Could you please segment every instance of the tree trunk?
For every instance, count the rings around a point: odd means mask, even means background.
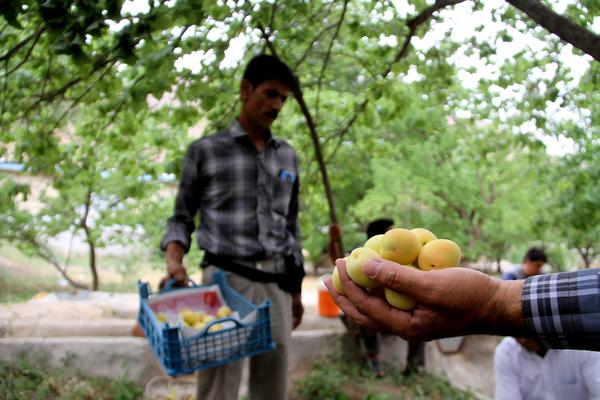
[[[309,110],[304,100],[301,89],[298,86],[294,91],[294,95],[298,103],[307,122],[311,136],[317,160],[321,174],[324,187],[329,208],[329,213],[331,224],[338,224],[338,220],[335,205],[326,167],[324,161],[320,144],[315,125]],[[344,249],[341,235],[337,238],[336,245],[337,250],[342,256],[344,253]]]
[[[95,247],[94,243],[90,240],[88,240],[88,242],[90,250],[90,268],[92,275],[92,290],[96,291],[97,290],[99,289],[99,278],[97,270],[96,259]]]
[[[88,289],[88,286],[82,283],[76,281],[67,274],[66,269],[62,267],[58,261],[53,255],[50,249],[40,243],[34,238],[29,236],[25,236],[23,240],[32,244],[34,248],[37,255],[41,258],[45,260],[55,267],[62,277],[72,286],[79,289]]]
[[[535,0],[506,0],[511,4],[526,14],[533,20],[550,32],[557,35],[562,40],[571,44],[575,47],[590,55],[600,62],[600,36],[593,33],[547,7],[541,1]]]
[[[47,254],[40,250],[43,248],[39,245],[37,253],[40,257],[44,259],[54,266],[63,278],[72,286],[79,289],[88,289],[87,285],[76,281],[67,274],[66,269],[62,268],[58,262],[54,257],[48,255],[51,251],[47,250]]]
[[[591,258],[592,260],[590,248],[576,248],[579,253],[584,263],[584,267],[587,269],[590,268],[591,264]]]
[[[501,257],[497,257],[496,260],[496,272],[499,273],[501,272]]]
[[[321,148],[314,121],[310,112],[304,100],[302,92],[298,84],[293,90],[294,97],[295,97],[305,118],[309,129],[322,179],[328,204],[330,221],[333,225],[339,223],[337,216],[335,205],[326,167],[323,157]],[[274,56],[278,56],[277,52],[274,45],[269,39],[269,37],[262,25],[258,24],[259,28],[263,34],[266,44],[269,48]],[[335,244],[342,255],[343,253],[343,245],[341,235],[337,240]]]
[[[81,226],[84,231],[86,236],[86,240],[89,246],[90,251],[89,256],[90,264],[90,268],[92,276],[92,290],[99,290],[99,279],[96,262],[97,264],[95,249],[95,244],[92,238],[92,234],[87,223],[87,219],[89,215],[91,207],[92,195],[92,190],[93,189],[89,188],[86,197],[85,208],[84,215],[81,221]]]

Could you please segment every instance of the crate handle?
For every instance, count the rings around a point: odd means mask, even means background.
[[[183,337],[184,342],[186,342],[197,339],[204,336],[208,333],[208,330],[212,325],[225,322],[230,321],[234,322],[236,326],[228,328],[214,332],[210,332],[210,334],[218,334],[231,329],[235,329],[246,326],[238,320],[234,318],[230,317],[225,317],[223,318],[217,319],[210,322],[200,330],[196,335],[188,337]]]
[[[173,277],[166,282],[166,283],[162,290],[160,290],[161,293],[179,289],[183,289],[185,287],[176,287],[172,286],[174,285],[176,281]],[[193,280],[188,277],[186,279],[186,284],[190,284],[192,285],[186,287],[196,287],[200,286],[196,284]]]

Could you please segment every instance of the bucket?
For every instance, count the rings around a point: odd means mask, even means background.
[[[324,283],[325,278],[332,275],[330,274],[325,274],[319,278],[317,286],[318,294],[318,312],[319,316],[328,317],[337,317],[342,313],[338,306],[334,302],[332,297],[328,291]]]

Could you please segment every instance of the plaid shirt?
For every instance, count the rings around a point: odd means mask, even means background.
[[[522,299],[523,303],[523,313],[528,330],[536,333],[537,337],[549,348],[564,348],[583,349],[600,351],[600,269],[587,269],[573,272],[539,275],[528,278],[524,282]]]
[[[200,211],[200,226],[196,233],[197,242],[199,247],[213,254],[244,259],[255,259],[268,258],[275,255],[288,255],[293,254],[301,261],[298,221],[298,202],[299,182],[298,161],[294,149],[284,141],[270,136],[262,153],[258,151],[237,120],[229,128],[215,134],[198,139],[188,147],[176,198],[174,215],[168,219],[166,232],[161,242],[161,249],[165,250],[170,241],[179,241],[188,252],[192,234],[195,229],[194,216]]]

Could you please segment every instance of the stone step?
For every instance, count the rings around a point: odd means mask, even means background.
[[[93,320],[116,320],[120,319],[134,321],[137,316],[139,308],[139,295],[134,293],[86,292],[77,296],[68,296],[57,293],[50,293],[23,303],[0,305],[0,335],[9,323],[22,327],[23,331],[34,330],[34,328],[25,328],[27,322],[19,320],[32,320],[34,327],[39,320],[84,320],[86,324],[90,324],[95,327],[100,325],[92,324]],[[323,329],[329,328],[334,329],[344,328],[338,318],[324,317],[318,315],[317,293],[313,291],[308,291],[303,296],[303,303],[305,310],[302,324],[297,328],[302,330]],[[112,326],[118,323],[113,321]],[[123,330],[118,330],[120,335]],[[53,322],[47,325],[52,326]],[[96,334],[100,336],[104,334]]]
[[[131,336],[132,329],[136,322],[137,311],[121,312],[121,318],[109,317],[117,314],[111,307],[106,305],[102,306],[78,303],[74,304],[50,303],[41,304],[27,303],[28,307],[23,307],[18,304],[10,307],[4,306],[2,314],[0,310],[0,337],[53,337],[76,336]],[[329,330],[337,332],[343,332],[345,328],[339,318],[325,317],[317,315],[317,309],[314,304],[306,303],[302,322],[297,330]],[[60,312],[56,309],[60,304]]]
[[[89,336],[105,337],[112,336],[132,336],[132,331],[135,321],[132,319],[93,319],[89,320],[75,319],[59,319],[49,318],[47,319],[21,318],[10,320],[0,320],[0,337],[56,337]]]
[[[135,319],[139,309],[139,296],[132,294],[119,294],[100,292],[93,292],[88,299],[76,300],[65,300],[57,299],[51,294],[43,298],[15,304],[7,304],[0,305],[0,320],[9,320],[17,318],[25,318],[42,319],[50,316],[58,319],[62,318],[67,319],[83,319],[87,320],[109,318]]]
[[[124,319],[120,318],[74,319],[56,318],[51,314],[51,318],[24,318],[0,319],[0,337],[55,337],[78,336],[132,336],[132,330],[137,321],[133,318]],[[327,318],[312,314],[309,309],[305,314],[302,322],[297,330],[301,331],[324,330],[341,333],[345,329],[339,318]]]

